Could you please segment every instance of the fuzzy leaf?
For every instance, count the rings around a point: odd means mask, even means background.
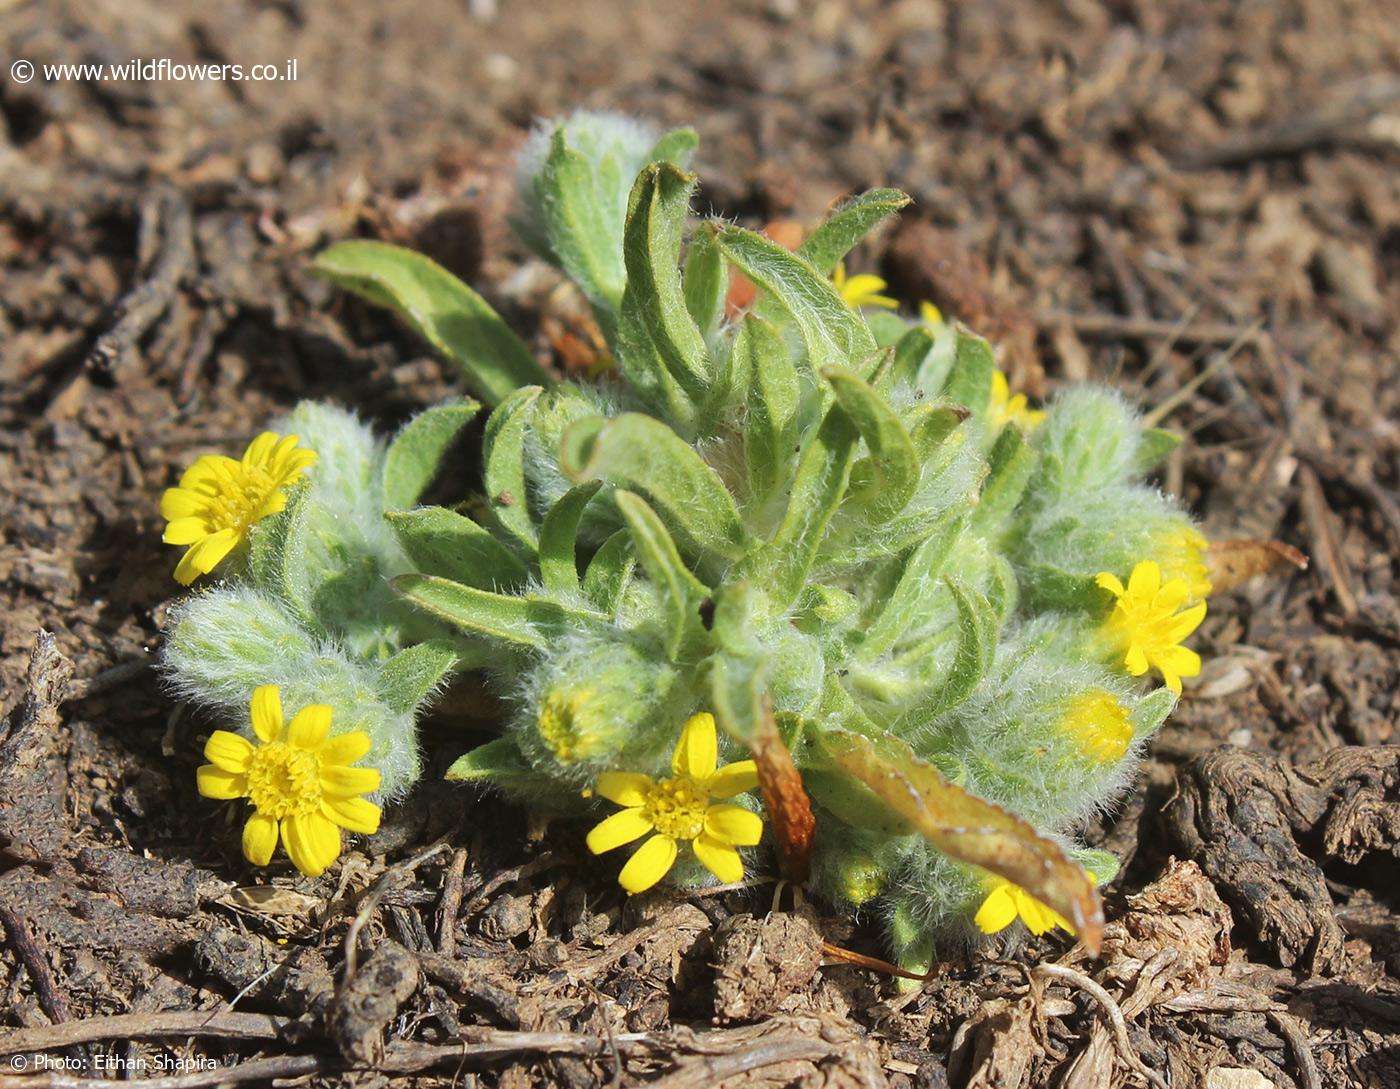
[[[585,155],[569,146],[565,126],[561,125],[553,132],[550,153],[534,182],[535,194],[553,255],[570,279],[576,283],[594,306],[605,333],[612,334],[625,283],[626,275],[610,209],[611,185],[626,185],[626,179],[607,176],[616,173],[620,165],[608,159],[593,163]]]
[[[598,418],[581,420],[566,432],[561,452],[563,472],[576,482],[602,480],[643,493],[660,514],[682,547],[695,554],[736,559],[744,554],[748,540],[732,497],[720,478],[681,437],[659,420],[639,413],[625,413],[604,424]]]
[[[877,350],[876,342],[863,320],[848,307],[833,285],[809,263],[776,243],[754,232],[729,226],[720,231],[719,243],[726,256],[750,279],[777,299],[792,316],[807,346],[810,365],[816,372],[829,365],[846,366],[873,358]]]
[[[932,535],[910,553],[898,582],[887,598],[876,620],[868,628],[857,652],[858,660],[868,662],[877,658],[893,647],[914,623],[924,618],[928,595],[966,525],[965,518],[949,516],[940,522]]]
[[[594,555],[586,570],[583,585],[584,594],[600,612],[609,617],[615,616],[636,561],[631,549],[631,536],[627,530],[618,530],[606,540]]]
[[[1141,441],[1135,455],[1135,465],[1139,474],[1146,474],[1156,467],[1174,450],[1183,442],[1182,436],[1168,430],[1157,428],[1145,428],[1141,435]]]
[[[917,409],[907,427],[921,465],[928,461],[937,449],[969,415],[966,410],[949,406],[925,405]]]
[[[529,510],[524,463],[524,445],[526,433],[536,402],[543,391],[538,385],[516,390],[493,411],[487,421],[483,441],[484,479],[486,495],[497,522],[531,552],[538,546],[538,534]]]
[[[408,647],[398,652],[380,665],[375,678],[375,685],[381,699],[397,713],[407,714],[415,711],[445,680],[460,664],[458,648],[449,640],[429,640]]]
[[[958,615],[958,642],[953,661],[947,675],[937,689],[923,698],[907,716],[911,721],[921,724],[958,705],[968,698],[987,671],[995,649],[996,617],[991,605],[984,596],[954,577],[945,577],[944,581],[953,596]]]
[[[549,634],[565,626],[597,622],[598,617],[529,595],[501,595],[435,576],[410,574],[394,578],[391,584],[398,593],[418,607],[446,622],[466,631],[486,636],[507,644],[541,650],[550,644]]]
[[[317,587],[312,585],[308,565],[308,539],[307,518],[309,503],[309,483],[301,482],[289,490],[287,506],[282,511],[259,522],[252,533],[249,556],[249,572],[254,586],[282,600],[287,607],[308,630],[319,635],[326,634],[324,625],[318,618],[314,603]]]
[[[633,493],[620,489],[615,494],[615,500],[627,523],[636,554],[651,580],[660,589],[667,631],[666,649],[669,659],[676,660],[687,636],[694,634],[699,625],[699,606],[710,592],[685,566],[664,523],[645,501]]]
[[[938,850],[956,860],[979,867],[1008,880],[1060,913],[1073,924],[1079,937],[1092,955],[1098,951],[1103,929],[1102,904],[1084,869],[1072,861],[1060,846],[1020,818],[954,784],[930,764],[918,758],[905,742],[888,736],[880,747],[868,738],[842,730],[826,730],[821,743],[835,764],[871,789],[891,811],[908,822]]]
[[[797,374],[781,335],[770,323],[751,315],[745,317],[733,346],[737,370],[748,377],[747,412],[743,434],[746,471],[750,498],[754,504],[760,504],[772,494],[794,454],[798,438],[798,414],[801,390]]]
[[[1171,690],[1165,687],[1159,687],[1138,700],[1132,710],[1131,714],[1134,736],[1140,739],[1149,736],[1157,730],[1176,706],[1177,698]]]
[[[996,368],[994,355],[987,341],[960,327],[957,331],[956,355],[943,392],[950,400],[979,414],[985,411],[990,401],[993,372]]]
[[[854,373],[846,368],[833,366],[823,369],[823,375],[831,384],[839,403],[859,431],[870,451],[870,457],[857,464],[852,475],[851,496],[865,507],[864,514],[874,525],[886,521],[906,506],[918,483],[920,470],[912,441],[889,403]]]
[[[717,329],[724,315],[724,300],[728,285],[727,271],[717,242],[717,230],[713,224],[706,223],[697,228],[690,241],[684,269],[683,290],[687,310],[702,334],[707,337]]]
[[[890,838],[910,835],[914,830],[912,826],[883,803],[871,789],[846,772],[834,769],[808,768],[803,773],[803,781],[812,799],[844,823]]]
[[[631,387],[658,411],[688,431],[694,430],[696,407],[704,401],[711,382],[713,366],[703,334],[687,308],[678,265],[683,228],[696,178],[669,163],[653,163],[642,170],[632,191],[623,243],[627,280],[621,306],[619,364]]]
[[[580,591],[577,561],[577,531],[585,508],[601,486],[596,481],[573,488],[559,499],[546,515],[541,526],[539,542],[539,563],[542,580],[546,589],[556,595],[570,596]]]
[[[691,127],[681,127],[669,131],[662,136],[653,147],[649,155],[649,162],[668,162],[684,167],[699,146],[699,134]]]
[[[984,533],[996,528],[1009,517],[1022,497],[1034,469],[1037,454],[1026,442],[1020,429],[1014,425],[1003,426],[989,454],[989,471],[981,492],[980,500],[973,514],[973,525]]]
[[[386,454],[382,478],[385,509],[407,509],[416,505],[439,471],[443,458],[461,431],[477,414],[481,406],[475,401],[466,399],[439,405],[420,413],[402,428],[390,444]]]
[[[857,430],[841,407],[833,404],[814,436],[808,441],[799,460],[784,518],[773,538],[748,558],[744,566],[744,576],[760,580],[772,597],[776,609],[784,608],[794,601],[804,585],[821,546],[827,528],[847,489],[858,436]]]
[[[483,589],[513,588],[522,585],[528,576],[526,566],[488,531],[464,515],[442,507],[433,506],[407,511],[390,511],[385,515],[411,560],[425,573],[434,574]]]
[[[498,315],[476,292],[431,259],[401,247],[375,241],[355,240],[334,244],[316,257],[312,270],[371,302],[394,310],[426,341],[461,368],[469,384],[491,404],[499,403],[512,391],[526,384],[548,384],[552,381],[527,348]]]
[[[796,252],[820,274],[829,277],[840,261],[879,223],[908,205],[911,199],[907,194],[895,189],[874,189],[861,194],[842,204],[804,240]]]
[[[921,325],[911,326],[900,338],[895,345],[895,352],[891,370],[891,377],[911,383],[915,381],[920,367],[934,345],[934,338],[927,328]]]
[[[519,750],[514,740],[508,737],[502,737],[470,750],[453,763],[444,774],[445,779],[451,781],[484,781],[497,782],[504,778],[531,776],[537,774]]]

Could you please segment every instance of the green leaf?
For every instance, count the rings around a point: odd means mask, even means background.
[[[705,223],[695,230],[690,240],[683,276],[683,291],[687,310],[704,337],[708,337],[717,330],[724,315],[724,304],[728,286],[727,269],[717,242],[717,230],[713,224]]]
[[[864,736],[842,730],[830,729],[820,732],[821,745],[833,763],[868,787],[890,811],[909,823],[938,850],[956,860],[978,866],[1017,885],[1070,920],[1089,952],[1097,952],[1103,928],[1102,905],[1091,880],[1060,846],[1019,817],[966,791],[916,755],[904,741],[888,736],[879,745]]]
[[[690,434],[696,427],[696,407],[704,401],[712,379],[713,366],[703,334],[687,307],[678,266],[683,229],[696,178],[669,163],[653,163],[642,170],[632,191],[624,238],[624,253],[627,281],[621,304],[618,363],[630,385],[649,404]]]
[[[1149,736],[1157,730],[1176,706],[1177,698],[1167,687],[1160,687],[1138,699],[1130,714],[1135,737],[1141,739]]]
[[[649,161],[654,162],[670,162],[682,167],[686,165],[699,144],[699,135],[693,128],[683,127],[668,131],[656,142],[649,155]]]
[[[616,172],[621,164],[601,159],[596,163],[569,146],[564,124],[553,132],[550,152],[533,185],[552,252],[567,275],[577,284],[594,306],[600,322],[611,339],[626,280],[619,238],[614,234],[616,213],[611,210],[612,185],[626,185],[626,180],[605,176]]]
[[[915,725],[921,726],[933,718],[959,705],[970,696],[989,668],[995,648],[996,618],[994,611],[985,597],[956,578],[949,576],[943,580],[953,596],[958,615],[958,644],[951,667],[940,685],[916,704],[906,717]]]
[[[586,597],[602,613],[609,617],[615,616],[636,561],[631,548],[631,534],[625,529],[616,532],[609,537],[593,556],[585,572],[583,590]]]
[[[891,377],[911,383],[915,381],[920,367],[934,344],[934,338],[927,328],[921,325],[916,325],[909,328],[895,345],[895,354],[891,369]]]
[[[700,556],[718,556],[733,560],[742,557],[749,543],[731,495],[716,472],[704,462],[696,451],[660,420],[638,413],[625,413],[602,425],[598,418],[581,420],[566,432],[561,451],[561,463],[565,473],[574,481],[602,480],[643,493],[684,548]]]
[[[957,331],[956,352],[954,362],[943,391],[944,395],[954,402],[980,414],[985,411],[990,401],[993,373],[996,368],[994,355],[987,341],[959,327]]]
[[[874,189],[859,195],[841,205],[809,235],[797,250],[798,255],[807,261],[821,275],[830,276],[840,261],[879,223],[908,205],[911,199],[907,194],[895,189]]]
[[[411,560],[425,573],[434,574],[483,589],[515,588],[523,584],[528,576],[526,566],[488,531],[464,515],[442,507],[432,506],[406,511],[388,511],[385,516]]]
[[[921,465],[929,461],[937,449],[969,415],[965,409],[929,404],[919,406],[911,416],[911,420],[907,427]]]
[[[865,322],[848,307],[832,283],[806,261],[774,242],[754,232],[735,227],[727,227],[720,231],[719,243],[726,256],[757,285],[775,297],[792,316],[807,346],[810,365],[817,372],[829,365],[845,366],[870,360],[874,363],[877,344]]]
[[[434,576],[411,574],[394,578],[391,584],[396,592],[426,612],[465,631],[486,636],[508,645],[543,650],[551,644],[553,634],[568,626],[593,623],[601,618],[536,597],[497,594]]]
[[[453,763],[444,774],[445,779],[451,781],[478,781],[499,782],[503,779],[537,777],[536,773],[522,754],[512,738],[501,737],[469,751]]]
[[[760,505],[773,494],[794,456],[798,442],[798,416],[801,394],[800,383],[786,346],[776,327],[750,314],[745,318],[733,345],[737,371],[748,377],[747,412],[743,432],[744,452],[749,494],[754,505]]]
[[[699,606],[709,593],[708,588],[696,578],[684,564],[664,523],[645,501],[633,493],[619,489],[615,494],[615,500],[628,526],[635,552],[651,580],[659,590],[667,630],[666,649],[670,660],[676,660],[688,636],[697,634],[699,627]]]
[[[710,702],[717,724],[729,736],[747,745],[751,745],[762,730],[763,716],[763,682],[765,671],[761,658],[740,658],[720,653],[708,659],[708,674],[710,681]]]
[[[388,447],[383,470],[383,494],[386,509],[408,509],[417,503],[440,469],[443,458],[461,431],[477,414],[481,406],[473,400],[459,400],[430,408],[416,416],[403,427]]]
[[[394,711],[404,714],[413,712],[458,668],[460,659],[458,649],[450,640],[426,640],[398,652],[380,665],[375,677],[375,686],[380,696]]]
[[[533,552],[538,544],[537,531],[529,510],[524,461],[525,436],[537,401],[543,390],[537,385],[516,390],[494,410],[488,418],[483,439],[484,479],[486,495],[494,515],[500,526]]]
[[[870,457],[857,464],[852,475],[851,497],[861,503],[870,522],[877,524],[887,521],[906,506],[919,481],[920,468],[912,441],[890,404],[853,372],[844,367],[830,366],[821,372],[831,384],[840,405],[860,433],[870,451]]]
[[[541,526],[539,544],[539,563],[542,580],[546,589],[555,595],[572,596],[580,590],[577,562],[577,530],[585,508],[601,486],[597,481],[573,488],[559,499],[546,515]]]
[[[864,662],[873,661],[894,646],[912,625],[926,617],[929,593],[966,527],[966,518],[950,515],[939,522],[930,536],[909,554],[902,573],[892,592],[887,596],[878,616],[868,628],[857,652],[857,659]]]
[[[493,405],[520,386],[553,382],[524,344],[477,293],[431,259],[401,247],[375,241],[356,240],[337,243],[319,254],[312,270],[373,303],[392,309],[432,346],[460,366],[469,384]]]
[[[985,534],[1000,526],[1012,513],[1022,497],[1035,467],[1037,454],[1025,441],[1023,434],[1015,424],[1002,427],[989,455],[989,473],[983,485],[978,505],[973,513],[973,525]]]
[[[1141,440],[1134,459],[1138,474],[1145,474],[1155,468],[1174,450],[1183,443],[1182,437],[1168,430],[1157,428],[1147,428],[1142,431]]]
[[[833,769],[809,768],[803,771],[804,785],[814,800],[845,824],[890,838],[910,835],[914,830],[912,825],[897,815],[869,788],[846,772]]]
[[[750,577],[766,587],[777,609],[787,608],[798,596],[814,563],[827,528],[846,491],[859,432],[839,404],[831,406],[817,432],[807,444],[799,460],[786,512],[773,538],[745,561],[741,577]]]
[[[313,586],[308,568],[308,537],[307,518],[310,502],[308,481],[302,481],[289,489],[287,504],[282,511],[264,519],[255,526],[251,537],[249,557],[249,572],[254,586],[279,598],[308,630],[319,635],[326,635],[325,626],[318,617],[313,604],[317,587]]]

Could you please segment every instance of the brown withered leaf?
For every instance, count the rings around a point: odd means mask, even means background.
[[[1297,549],[1281,542],[1272,540],[1233,539],[1210,542],[1206,558],[1213,593],[1231,590],[1256,575],[1268,573],[1287,567],[1299,570],[1307,570],[1309,558]]]
[[[1093,954],[1098,954],[1104,923],[1101,901],[1090,877],[1053,841],[1040,834],[1026,821],[952,783],[933,766],[917,757],[904,742],[889,737],[884,744],[895,758],[884,755],[869,738],[835,729],[823,737],[825,747],[837,765],[869,787],[889,808],[916,828],[934,846],[952,858],[981,867],[1016,884],[1072,922],[1083,945]]]
[[[778,845],[782,871],[785,879],[798,886],[808,878],[815,821],[810,801],[790,752],[782,738],[773,712],[770,698],[764,693],[757,729],[749,744],[757,767],[761,791]]]

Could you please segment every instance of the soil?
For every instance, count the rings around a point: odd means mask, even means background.
[[[659,1085],[1342,1087],[1400,1085],[1400,737],[1400,18],[1391,0],[1255,2],[710,0],[705,5],[424,0],[416,4],[19,2],[3,4],[4,62],[298,62],[295,82],[15,80],[0,82],[0,694],[0,1050],[20,1055],[6,1084],[68,1087],[67,1076],[175,1078],[166,1087],[307,1078],[320,1084]],[[311,254],[344,236],[381,237],[423,249],[474,284],[556,363],[574,342],[545,277],[510,238],[511,155],[533,118],[584,104],[698,127],[703,208],[750,223],[816,220],[838,195],[875,184],[904,187],[917,201],[901,227],[861,250],[856,263],[1001,339],[1014,384],[1040,394],[1082,377],[1110,382],[1189,439],[1161,476],[1201,514],[1212,538],[1280,539],[1313,560],[1215,596],[1199,641],[1208,663],[1155,745],[1138,787],[1092,834],[1129,862],[1109,896],[1109,938],[1098,960],[1062,940],[947,952],[934,978],[917,984],[813,950],[820,941],[879,956],[879,918],[832,919],[819,904],[773,916],[774,887],[624,899],[569,823],[541,826],[493,798],[429,783],[324,878],[250,869],[239,856],[231,809],[198,799],[193,774],[210,723],[171,703],[153,672],[176,556],[159,542],[158,494],[199,451],[239,449],[272,416],[308,396],[350,404],[388,428],[454,388],[451,372],[394,323],[305,275]],[[480,739],[464,691],[426,726],[434,769]]]

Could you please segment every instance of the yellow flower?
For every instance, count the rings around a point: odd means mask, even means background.
[[[1154,550],[1165,579],[1181,578],[1187,582],[1192,600],[1205,601],[1212,589],[1208,568],[1204,557],[1209,545],[1207,538],[1193,527],[1186,526],[1168,530],[1158,534],[1154,542]]]
[[[1097,575],[1096,584],[1109,591],[1118,599],[1105,624],[1109,634],[1124,652],[1124,664],[1131,675],[1141,676],[1154,667],[1160,671],[1166,686],[1179,695],[1182,689],[1181,678],[1200,674],[1201,660],[1197,653],[1179,644],[1200,625],[1206,613],[1206,605],[1202,602],[1181,612],[1176,612],[1190,598],[1190,587],[1183,578],[1174,578],[1163,582],[1158,562],[1147,560],[1138,563],[1133,569],[1126,589],[1117,577],[1106,571]]]
[[[931,327],[937,327],[945,324],[945,319],[940,309],[933,302],[926,300],[920,303],[919,309],[920,317],[925,324]]]
[[[898,301],[881,293],[887,288],[887,282],[882,278],[872,274],[858,274],[848,278],[843,263],[837,265],[832,277],[833,284],[846,303],[853,308],[869,305],[889,309],[898,309]]]
[[[589,705],[595,700],[593,690],[585,688],[569,692],[553,691],[549,693],[537,716],[537,725],[541,737],[560,762],[567,764],[587,757],[597,746],[599,739],[597,731],[589,729],[588,718]]]
[[[1093,689],[1071,700],[1062,721],[1062,728],[1078,741],[1087,756],[1104,764],[1115,762],[1123,757],[1133,736],[1133,728],[1127,711],[1111,693],[1103,689]]]
[[[175,569],[175,578],[184,586],[212,570],[232,551],[247,539],[250,528],[258,521],[285,508],[288,499],[284,489],[301,477],[318,456],[311,450],[298,448],[298,436],[279,437],[275,432],[264,432],[252,441],[240,460],[221,455],[202,455],[183,473],[178,486],[164,491],[159,510],[168,523],[163,538],[164,543],[190,546]]]
[[[988,410],[989,422],[997,429],[1011,422],[1028,431],[1034,429],[1044,420],[1045,411],[1028,408],[1028,399],[1024,393],[1010,394],[1009,384],[1005,374],[999,369],[995,369],[992,376],[991,398]]]
[[[327,705],[304,706],[284,728],[279,687],[265,684],[254,691],[251,702],[251,723],[258,745],[230,731],[214,731],[203,751],[210,763],[197,768],[197,788],[202,796],[218,799],[248,798],[256,810],[245,825],[242,840],[244,854],[254,865],[268,865],[280,837],[293,864],[306,876],[318,876],[341,854],[341,828],[367,835],[379,830],[380,807],[359,796],[378,790],[381,776],[377,769],[350,766],[370,752],[371,738],[361,729],[330,737],[332,708]]]
[[[593,827],[587,838],[588,848],[599,855],[650,834],[619,873],[619,883],[632,895],[652,887],[670,870],[678,855],[680,842],[689,842],[698,860],[723,883],[743,880],[743,862],[736,848],[757,845],[763,830],[760,816],[736,804],[712,804],[712,799],[724,799],[753,789],[759,784],[755,762],[749,759],[717,768],[717,735],[714,719],[710,713],[698,713],[686,721],[672,760],[673,776],[659,780],[639,773],[609,772],[598,777],[597,793],[625,808]]]
[[[987,894],[974,918],[974,922],[983,933],[990,935],[1000,932],[1019,918],[1033,934],[1039,936],[1058,927],[1071,934],[1075,933],[1073,926],[1057,912],[1018,886],[1002,878],[994,878]],[[1096,876],[1090,871],[1086,871],[1091,882],[1096,882]]]

